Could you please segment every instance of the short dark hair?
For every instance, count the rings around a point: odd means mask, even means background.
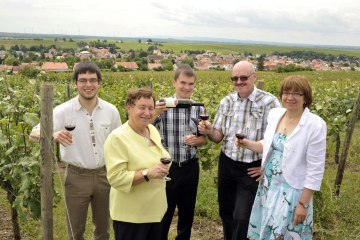
[[[283,92],[290,91],[296,91],[303,92],[304,94],[304,102],[305,102],[303,107],[310,107],[312,103],[313,99],[312,94],[312,90],[310,85],[308,81],[305,76],[297,75],[293,75],[286,77],[281,83],[280,91],[279,95],[281,100]]]
[[[152,98],[154,102],[154,106],[155,104],[155,98],[153,93],[151,89],[147,87],[141,87],[143,88],[138,88],[129,90],[126,99],[126,106],[131,106],[135,105],[136,101],[140,99],[141,98],[148,98],[148,99]]]
[[[179,64],[175,72],[174,80],[176,81],[179,77],[181,74],[185,74],[188,77],[195,77],[196,80],[196,76],[194,71],[191,67],[190,65],[186,64]]]
[[[101,72],[99,68],[95,63],[91,62],[87,61],[89,62],[81,62],[77,63],[74,67],[73,78],[74,82],[78,80],[78,76],[79,74],[83,74],[88,72],[91,73],[96,73],[99,82],[103,81],[102,80],[101,76]]]

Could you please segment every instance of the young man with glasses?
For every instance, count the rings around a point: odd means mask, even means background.
[[[178,210],[177,240],[189,240],[190,238],[194,215],[197,191],[199,179],[199,166],[198,159],[196,155],[197,147],[205,144],[205,137],[198,134],[197,126],[200,115],[200,106],[193,106],[189,108],[172,108],[166,109],[165,105],[157,105],[156,109],[158,117],[155,120],[154,124],[159,130],[164,146],[169,147],[169,152],[173,160],[168,176],[172,179],[166,183],[166,189],[168,208],[166,213],[162,221],[163,227],[162,240],[167,240],[169,230],[176,206]],[[187,64],[179,65],[175,73],[173,84],[175,91],[174,99],[189,99],[194,92],[196,76],[194,70]],[[191,133],[185,138],[187,128]]]
[[[229,240],[247,239],[247,233],[250,215],[258,184],[258,179],[260,175],[261,155],[243,148],[239,148],[235,145],[236,133],[244,133],[246,138],[256,141],[262,140],[267,122],[267,117],[271,108],[280,107],[280,104],[276,97],[255,87],[256,76],[255,69],[252,63],[245,61],[236,63],[233,69],[231,78],[233,86],[236,92],[231,93],[221,100],[220,105],[212,126],[210,122],[199,122],[199,128],[200,132],[207,135],[211,141],[218,143],[223,139],[218,165],[218,192],[219,212],[223,223],[224,239]]]
[[[66,211],[68,227],[68,239],[84,239],[84,235],[87,217],[88,207],[91,203],[92,214],[92,218],[94,225],[94,239],[109,239],[110,231],[109,223],[110,219],[109,212],[109,193],[110,187],[106,175],[103,146],[106,139],[110,132],[121,125],[119,113],[115,106],[99,98],[97,94],[102,81],[100,69],[93,62],[80,62],[74,67],[73,84],[78,93],[76,97],[54,108],[53,112],[54,130],[53,136],[55,141],[60,143],[61,158],[67,165],[65,176],[65,189]],[[75,119],[75,123],[72,123],[72,131],[66,130],[66,125],[69,118]],[[34,139],[39,132],[39,124],[33,131],[30,137]]]

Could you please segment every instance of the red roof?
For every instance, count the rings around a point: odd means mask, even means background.
[[[159,63],[148,63],[148,69],[151,70],[157,68],[163,68],[163,65]]]
[[[66,63],[62,62],[44,62],[42,66],[42,70],[49,71],[65,71],[69,70],[68,65]]]
[[[116,62],[117,67],[119,65],[120,65],[127,69],[131,69],[135,70],[139,68],[136,62]]]

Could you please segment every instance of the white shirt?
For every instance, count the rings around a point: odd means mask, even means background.
[[[297,189],[309,188],[316,191],[320,190],[321,183],[324,172],[326,149],[326,136],[327,132],[326,127],[326,123],[318,116],[310,112],[308,108],[305,108],[298,124],[291,134],[287,138],[284,147],[282,166],[283,176],[289,185]],[[270,111],[268,118],[268,123],[262,143],[263,143],[263,150],[262,167],[265,167],[267,161],[271,154],[271,145],[278,123],[287,110],[284,108],[275,108]]]
[[[72,136],[72,145],[65,147],[60,144],[60,149],[62,161],[80,167],[88,169],[93,169],[101,167],[105,165],[104,160],[104,143],[110,132],[120,126],[121,124],[119,113],[115,106],[99,98],[97,106],[94,109],[91,115],[86,112],[79,103],[78,97],[76,97],[54,108],[53,113],[54,131],[64,130],[66,117],[74,117],[76,120],[76,128],[71,132]]]

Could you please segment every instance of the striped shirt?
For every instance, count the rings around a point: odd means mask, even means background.
[[[184,143],[184,138],[186,129],[189,128],[194,135],[199,135],[198,129],[197,127],[199,120],[200,111],[201,107],[197,106],[193,106],[190,108],[170,108],[166,111],[160,114],[160,116],[155,120],[154,125],[159,131],[161,136],[163,146],[169,147],[169,152],[174,162],[183,162],[187,161],[196,156],[196,147],[187,147]]]
[[[247,139],[258,141],[263,139],[264,134],[267,123],[267,117],[270,109],[281,106],[277,98],[271,94],[254,87],[253,92],[245,99],[241,99],[236,92],[230,94],[221,100],[217,113],[215,117],[213,127],[222,131],[224,136],[221,150],[230,158],[235,161],[237,161],[249,163],[261,159],[261,153],[256,153],[250,150],[244,148],[240,148],[235,145],[235,134],[238,132],[244,133]]]

